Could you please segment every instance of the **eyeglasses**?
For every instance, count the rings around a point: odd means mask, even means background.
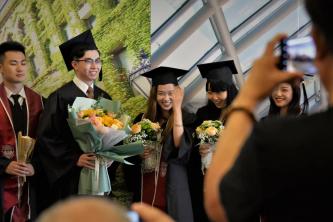
[[[74,61],[82,61],[86,63],[84,64],[91,65],[94,63],[97,65],[99,65],[103,62],[102,61],[100,58],[94,59],[96,60],[89,58],[85,58],[87,59],[77,59]]]

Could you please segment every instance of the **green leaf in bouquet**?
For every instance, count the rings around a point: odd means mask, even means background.
[[[77,127],[75,119],[67,119],[69,125],[71,129],[73,136],[75,140],[79,145],[83,152],[94,152],[102,148],[102,140],[101,138],[98,134],[95,129],[89,121],[85,124],[80,125],[80,127]]]
[[[143,153],[144,149],[143,144],[141,143],[129,143],[131,144],[120,145],[112,147],[108,149],[103,149],[102,151],[98,151],[97,154],[102,156],[108,159],[112,160],[131,165],[133,165],[133,164],[125,160],[125,158]]]
[[[120,110],[121,105],[120,101],[114,101],[103,98],[100,98],[98,101],[98,106],[108,111],[109,112],[118,113]]]
[[[104,148],[103,151],[99,152],[96,153],[106,157],[110,153],[114,153],[119,155],[123,155],[132,156],[137,155],[143,153],[144,149],[143,144],[139,142],[137,143],[133,143],[121,145],[114,146],[109,148]]]

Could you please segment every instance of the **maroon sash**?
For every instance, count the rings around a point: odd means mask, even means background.
[[[17,160],[16,143],[16,136],[14,130],[12,119],[12,114],[10,106],[3,83],[0,86],[0,118],[1,122],[0,127],[0,155],[7,158],[11,160]],[[3,212],[6,213],[9,209],[13,208],[13,217],[14,221],[25,221],[28,217],[29,212],[28,197],[28,189],[27,185],[23,188],[22,205],[20,209],[17,205],[18,201],[18,196],[17,192],[18,186],[18,176],[9,176],[4,180],[3,199],[3,205],[4,207]],[[42,100],[41,96],[36,93],[28,87],[24,87],[25,92],[26,96],[27,118],[27,133],[30,137],[35,138],[36,136],[36,130],[40,114],[43,108]]]

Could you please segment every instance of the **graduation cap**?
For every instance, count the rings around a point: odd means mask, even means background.
[[[154,86],[172,83],[176,85],[178,85],[178,81],[177,78],[184,75],[189,71],[170,67],[166,67],[162,66],[157,68],[156,68],[149,71],[141,75],[152,79],[152,86]]]
[[[221,81],[227,85],[229,85],[229,86],[233,84],[232,76],[233,74],[237,74],[237,70],[235,64],[233,60],[228,60],[226,61],[216,62],[197,65],[201,74],[203,78],[207,78],[208,81],[215,81],[213,82]]]
[[[72,64],[71,64],[74,58],[74,56],[73,52],[82,48],[84,50],[98,50],[91,32],[91,30],[88,30],[71,39],[65,42],[59,46],[62,55],[68,70],[69,71],[73,69]],[[101,68],[99,75],[99,80],[102,80],[102,70]]]

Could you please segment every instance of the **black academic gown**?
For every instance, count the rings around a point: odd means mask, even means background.
[[[164,159],[167,163],[166,196],[166,210],[169,215],[178,222],[193,222],[193,214],[189,189],[187,170],[187,165],[190,157],[192,146],[193,148],[192,139],[193,129],[192,127],[194,123],[194,115],[189,113],[183,112],[183,118],[184,132],[179,149],[174,146],[172,132],[168,135],[164,144],[163,145],[163,155]],[[134,200],[138,200],[141,195],[141,178],[140,163],[141,161],[133,157],[129,161],[135,162],[136,166],[126,166],[125,177],[127,177],[127,182],[134,194]],[[141,120],[143,114],[141,114],[134,120],[138,122]]]
[[[69,196],[77,194],[78,188],[78,184],[81,168],[76,165],[77,162],[81,154],[83,153],[73,137],[67,122],[68,112],[68,105],[72,105],[76,97],[86,97],[86,95],[71,81],[52,93],[48,98],[46,102],[44,111],[39,122],[37,133],[38,142],[34,157],[39,164],[40,186],[39,198],[37,200],[39,205],[38,210],[40,211],[44,209],[57,201],[68,197]],[[112,99],[106,92],[94,85],[94,95],[95,99],[102,97],[109,99]]]
[[[167,210],[168,214],[178,222],[189,222],[194,221],[193,217],[193,213],[191,201],[190,190],[188,182],[188,178],[187,167],[190,157],[191,152],[193,145],[193,141],[192,137],[193,131],[190,126],[194,123],[194,116],[188,113],[183,112],[183,117],[184,133],[179,148],[174,147],[173,138],[172,132],[167,138],[163,146],[163,154],[166,159],[168,163],[167,176]]]
[[[209,221],[208,217],[204,210],[203,185],[204,176],[203,176],[201,168],[201,158],[197,144],[199,143],[199,140],[195,138],[194,141],[194,146],[191,155],[188,167],[189,169],[189,180],[190,190],[192,202],[194,217],[195,222],[204,222]],[[216,107],[213,103],[209,102],[206,106],[199,108],[196,114],[196,118],[194,126],[194,130],[198,126],[202,124],[203,121],[208,120],[218,120],[221,114],[222,109]]]
[[[264,215],[264,222],[298,222],[331,221],[332,216],[333,180],[331,174],[333,170],[333,143],[332,139],[333,125],[333,107],[329,107],[326,111],[297,118],[292,117],[274,118],[269,118],[254,125],[250,134],[243,144],[233,165],[227,173],[221,179],[219,189],[219,198],[223,206],[229,221],[250,221],[259,214]]]

